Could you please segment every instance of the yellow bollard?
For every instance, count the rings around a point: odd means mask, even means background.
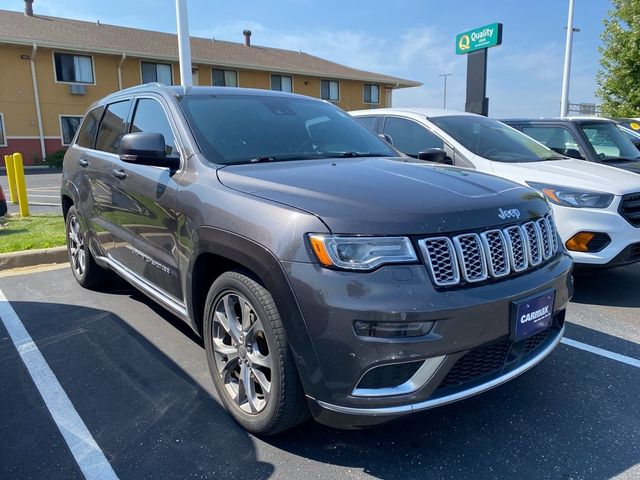
[[[20,214],[23,217],[29,217],[29,212],[24,170],[22,155],[19,153],[14,153],[13,156],[14,169],[15,175]]]
[[[5,155],[4,158],[7,174],[9,188],[10,200],[13,204],[18,204],[18,199],[16,185],[15,172],[13,159],[12,155]]]

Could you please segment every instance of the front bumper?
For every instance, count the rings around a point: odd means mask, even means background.
[[[562,252],[553,259],[537,269],[506,279],[464,288],[436,290],[424,265],[384,267],[369,273],[357,273],[327,270],[315,264],[283,263],[313,345],[314,352],[304,352],[315,355],[318,367],[316,371],[310,371],[305,386],[313,414],[318,421],[346,428],[383,422],[400,415],[461,399],[500,384],[530,368],[550,352],[560,339],[565,309],[572,293],[571,258]],[[458,387],[436,390],[459,359],[469,351],[501,342],[508,342],[512,302],[548,290],[555,290],[554,317],[556,321],[553,334],[530,355],[484,377],[480,385],[472,381]],[[389,390],[388,394],[376,396],[363,396],[354,391],[365,374],[374,367],[427,360],[435,357],[445,358],[433,374],[423,378],[423,383],[410,390]],[[408,338],[379,338],[357,336],[352,323],[356,320],[393,323],[431,321],[434,326],[426,336]],[[298,362],[306,364],[304,354],[299,352]]]
[[[556,226],[561,239],[564,245],[572,237],[581,231],[606,233],[612,239],[605,248],[598,252],[579,252],[571,251],[567,252],[573,257],[575,263],[596,266],[612,267],[640,261],[640,247],[640,228],[635,227],[622,217],[618,211],[621,197],[617,197],[608,209],[573,208],[563,207],[556,205],[552,205]]]
[[[564,333],[564,325],[559,329],[553,329],[553,335],[532,355],[517,366],[500,374],[488,375],[473,384],[456,389],[444,389],[442,394],[437,393],[427,400],[414,403],[395,406],[372,408],[358,408],[335,405],[309,398],[309,405],[315,420],[321,423],[338,428],[357,428],[384,423],[408,414],[433,408],[465,399],[484,392],[501,385],[524,373],[545,359],[559,345]]]

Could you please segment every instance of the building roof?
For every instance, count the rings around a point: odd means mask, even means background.
[[[167,33],[55,17],[35,15],[31,18],[20,12],[0,10],[0,43],[22,44],[29,45],[35,43],[39,46],[118,55],[125,53],[129,56],[178,61],[178,44],[176,35]],[[191,37],[192,62],[230,67],[338,78],[389,84],[396,88],[420,86],[419,82],[352,68],[301,52],[253,45],[195,37]]]

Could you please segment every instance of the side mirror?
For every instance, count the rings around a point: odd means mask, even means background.
[[[379,134],[379,137],[389,144],[393,146],[393,140],[391,136],[387,134]]]
[[[576,159],[583,159],[582,155],[580,153],[577,149],[566,149],[565,153],[564,154],[568,157]]]
[[[419,160],[423,160],[438,163],[453,165],[451,158],[446,155],[445,151],[439,148],[431,148],[424,151],[419,152],[417,157]]]
[[[177,170],[180,166],[180,159],[176,157],[166,157],[164,136],[159,133],[136,132],[124,135],[121,140],[119,147],[119,156],[122,161],[129,163],[169,168],[171,170]]]

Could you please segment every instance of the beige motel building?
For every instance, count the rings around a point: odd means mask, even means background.
[[[5,154],[21,151],[26,165],[41,165],[46,156],[66,147],[72,140],[84,112],[91,103],[117,90],[148,82],[180,85],[177,37],[173,34],[39,15],[32,10],[32,1],[26,1],[25,12],[0,10],[0,167]],[[301,52],[252,45],[250,31],[238,32],[241,43],[221,41],[210,38],[191,38],[193,84],[281,90],[325,99],[346,110],[391,106],[393,89],[420,86],[417,82],[352,68]]]

